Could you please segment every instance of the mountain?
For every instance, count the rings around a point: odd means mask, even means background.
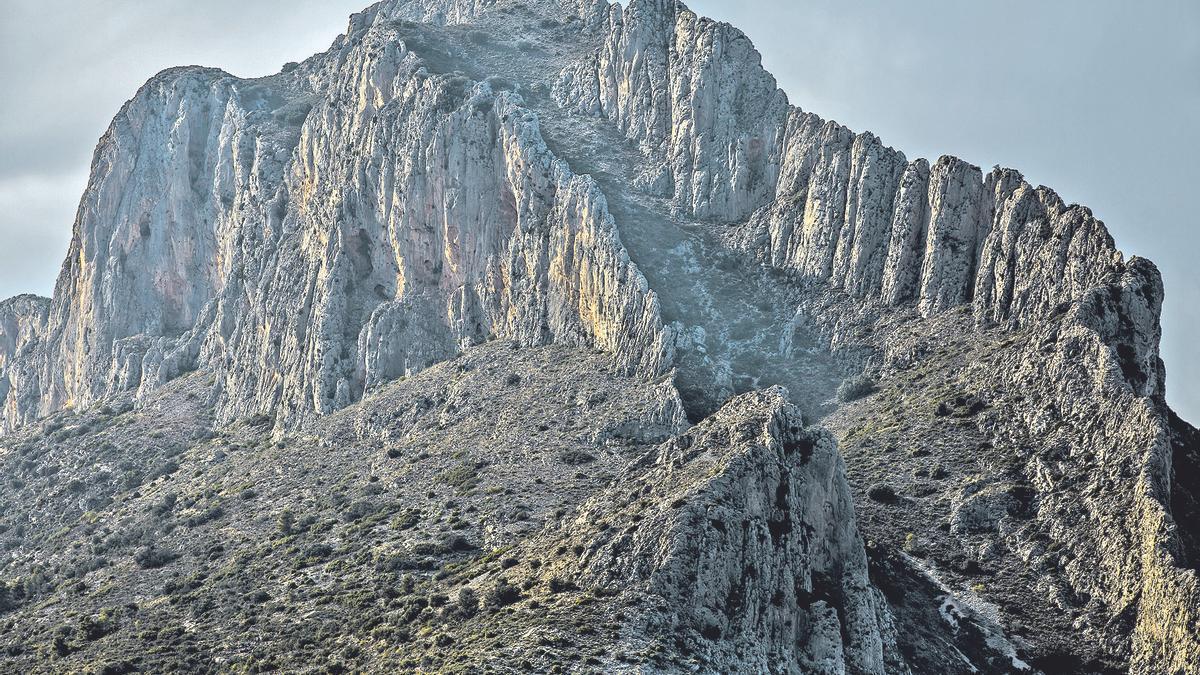
[[[1123,256],[1099,219],[1009,169],[983,170],[955,158],[915,159],[790,104],[745,34],[665,0],[386,0],[356,15],[329,51],[254,81],[197,66],[160,72],[126,104],[100,142],[53,299],[22,297],[0,303],[0,581],[1,664],[28,672],[446,672],[1200,673],[1200,435],[1167,408],[1159,349],[1163,283],[1152,262]]]

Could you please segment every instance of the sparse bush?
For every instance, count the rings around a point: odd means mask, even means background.
[[[565,450],[559,453],[558,458],[561,462],[569,466],[579,466],[597,461],[595,457],[586,451],[575,449]]]
[[[846,378],[839,386],[837,390],[837,397],[840,402],[847,403],[858,400],[867,396],[874,392],[876,385],[874,381],[865,375],[858,375],[852,377]]]
[[[151,545],[142,547],[135,552],[134,557],[135,562],[143,569],[155,569],[163,567],[171,563],[176,559],[176,555],[172,552],[163,550]]]
[[[887,503],[892,503],[898,500],[898,496],[894,488],[885,484],[877,484],[871,486],[868,490],[868,497],[876,502]]]
[[[364,500],[360,500],[352,503],[341,516],[345,522],[356,522],[374,514],[377,510],[377,506],[372,502]]]
[[[522,597],[520,589],[516,586],[501,578],[486,595],[486,601],[489,606],[497,608],[507,606],[520,601]]]
[[[153,504],[150,510],[155,516],[162,516],[172,511],[178,500],[178,494],[174,492],[170,492],[165,494]]]
[[[409,509],[393,517],[390,524],[393,529],[400,531],[408,530],[413,528],[420,522],[421,512],[416,509]]]
[[[183,524],[190,528],[198,527],[221,518],[225,515],[224,509],[219,505],[215,505],[198,514],[184,520]]]
[[[444,545],[437,542],[419,542],[412,544],[411,549],[414,556],[432,556],[443,555],[449,552]]]
[[[479,606],[479,599],[474,590],[468,587],[460,588],[457,598],[457,610],[461,617],[468,618],[472,617],[478,612]]]
[[[16,590],[7,583],[0,582],[0,614],[16,609],[17,605]]]
[[[411,574],[406,574],[400,579],[399,590],[402,595],[411,595],[415,589],[416,581],[415,577]]]
[[[444,540],[443,546],[446,551],[451,552],[466,552],[475,550],[478,548],[461,534],[449,534]]]
[[[465,462],[454,468],[449,470],[442,474],[442,478],[448,485],[457,489],[460,493],[464,493],[468,492],[475,487],[479,480],[478,473],[480,469],[486,467],[486,463],[481,461],[479,462]]]
[[[295,526],[295,517],[291,510],[285,510],[277,517],[276,524],[278,532],[286,536],[292,534]]]

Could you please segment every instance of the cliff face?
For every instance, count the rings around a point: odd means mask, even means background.
[[[355,17],[353,32],[330,51],[281,76],[242,82],[215,70],[181,69],[160,74],[127,105],[102,141],[42,342],[38,394],[22,397],[6,410],[6,423],[16,425],[66,406],[81,407],[118,391],[154,388],[188,370],[213,367],[220,375],[218,406],[223,420],[260,412],[326,413],[360,399],[366,388],[425,368],[467,345],[505,336],[533,346],[553,341],[595,346],[617,354],[630,370],[655,376],[671,366],[671,342],[658,317],[656,299],[626,253],[596,185],[555,159],[540,138],[537,118],[522,107],[519,95],[456,75],[433,75],[381,14]]]
[[[869,133],[856,133],[790,105],[745,35],[670,0],[388,0],[357,14],[329,51],[268,78],[246,81],[213,69],[178,68],[157,75],[124,107],[101,140],[54,299],[18,298],[0,304],[0,433],[26,428],[43,417],[128,397],[143,404],[186,379],[213,409],[216,428],[247,419],[274,419],[276,432],[321,426],[323,416],[354,406],[385,386],[501,338],[520,349],[555,344],[599,350],[613,358],[615,377],[657,382],[669,394],[672,432],[683,407],[698,425],[622,473],[651,506],[616,539],[620,489],[591,492],[578,533],[548,532],[538,546],[590,551],[564,568],[602,589],[634,574],[639,602],[654,597],[641,624],[612,616],[640,650],[678,630],[690,631],[679,663],[694,652],[728,668],[785,660],[803,673],[954,669],[966,649],[978,671],[1001,672],[1022,662],[1000,627],[976,645],[945,637],[944,622],[872,587],[858,523],[888,551],[923,527],[973,565],[1024,566],[1095,650],[1031,635],[1018,646],[1056,658],[1094,658],[1141,672],[1194,671],[1199,597],[1186,552],[1197,536],[1170,511],[1192,493],[1179,487],[1194,434],[1172,426],[1158,351],[1163,284],[1151,262],[1122,257],[1100,220],[1006,168],[985,172],[954,157],[910,160]],[[849,473],[875,481],[901,443],[941,460],[983,447],[1004,449],[1002,467],[963,464],[963,475],[900,496],[847,481],[828,436],[802,426],[825,417],[855,452],[887,449]],[[839,417],[836,383],[865,369],[892,398],[870,397],[852,408],[871,424]],[[937,658],[897,652],[894,614],[935,634]],[[961,339],[999,363],[955,365],[946,346]],[[908,519],[898,504],[951,504],[945,521]],[[950,564],[895,564],[937,589]],[[625,428],[593,440],[597,446],[650,432]],[[985,600],[1022,609],[1025,596],[997,592]],[[938,601],[959,602],[964,593],[947,589]]]
[[[1031,187],[1013,170],[996,169],[985,177],[978,168],[946,156],[931,166],[924,160],[909,161],[870,133],[858,134],[789,105],[746,36],[731,26],[701,18],[674,0],[638,0],[610,8],[597,53],[564,70],[553,92],[561,105],[610,120],[654,158],[649,181],[681,212],[695,219],[742,223],[733,241],[773,266],[844,289],[851,296],[897,306],[915,302],[925,316],[971,302],[981,322],[1015,325],[1042,317],[1063,303],[1073,301],[1119,267],[1121,257],[1103,226],[1085,207],[1068,207],[1049,189]]]
[[[35,357],[33,353],[45,328],[49,309],[49,301],[35,296],[19,296],[0,303],[0,403],[3,407],[3,414],[0,418],[0,434],[13,430],[11,422],[19,419],[19,412],[33,405],[37,395],[37,377],[31,370]]]
[[[596,534],[574,574],[617,592],[650,596],[650,610],[631,620],[630,633],[648,639],[677,640],[703,655],[703,661],[716,671],[900,673],[908,671],[896,650],[893,622],[881,595],[869,582],[865,552],[855,524],[854,509],[835,442],[824,432],[804,427],[798,410],[786,403],[786,392],[771,390],[740,397],[685,435],[661,447],[630,470],[621,492],[642,500],[635,527],[625,528],[632,521],[607,499],[598,497],[582,509],[576,528],[586,532],[589,525],[608,517],[619,535]]]

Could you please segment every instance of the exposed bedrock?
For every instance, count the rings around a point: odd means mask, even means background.
[[[203,370],[218,424],[267,414],[283,429],[353,404],[373,389],[498,337],[526,347],[555,343],[602,350],[614,357],[622,374],[654,379],[679,369],[681,382],[706,393],[703,418],[731,396],[777,383],[831,376],[830,349],[859,348],[870,365],[921,356],[889,353],[879,336],[888,325],[927,330],[962,311],[980,331],[1043,331],[1040,342],[988,383],[1040,395],[1014,414],[1021,426],[1088,459],[1027,468],[1039,481],[1041,524],[1064,549],[1063,572],[1085,604],[1114,627],[1097,631],[1137,673],[1195,670],[1200,657],[1194,527],[1171,514],[1194,503],[1194,435],[1171,422],[1158,350],[1163,283],[1149,261],[1124,258],[1094,214],[1007,169],[983,170],[959,159],[910,160],[869,133],[859,134],[790,105],[745,34],[699,16],[674,0],[631,0],[623,6],[596,0],[389,0],[356,15],[329,51],[268,78],[247,81],[213,69],[181,68],[159,73],[124,107],[100,142],[53,299],[17,298],[0,304],[0,434],[64,409],[84,409],[122,391],[141,398],[189,371]],[[726,640],[706,647],[718,663],[727,644],[750,664],[789,658],[801,669],[876,673],[887,669],[887,610],[866,582],[864,557],[836,455],[821,436],[791,431],[793,414],[775,390],[749,394],[696,427],[696,445],[665,450],[641,489],[686,491],[688,509],[663,509],[618,548],[597,552],[589,574],[643,569],[646,588],[683,608],[662,618]],[[557,156],[542,139],[551,119],[568,146],[572,129],[590,137]],[[657,264],[648,282],[628,251]],[[745,611],[722,616],[717,605],[737,600]],[[659,292],[675,312],[664,323]]]
[[[927,315],[972,302],[981,322],[1016,325],[1052,311],[1062,302],[1073,301],[1119,266],[1121,257],[1102,224],[1085,208],[1065,205],[1050,189],[1030,187],[1016,171],[996,169],[985,177],[977,167],[946,156],[930,166],[923,160],[910,161],[869,133],[859,134],[789,105],[748,38],[732,26],[697,16],[676,0],[637,0],[608,8],[600,47],[593,55],[564,69],[554,89],[556,100],[568,108],[610,119],[659,163],[662,184],[677,210],[697,219],[745,223],[731,239],[769,264],[846,290],[852,296],[893,305],[914,303]]]
[[[360,398],[368,384],[415,372],[470,344],[505,336],[530,345],[558,342],[597,347],[614,353],[629,370],[653,377],[670,368],[672,343],[659,318],[655,295],[629,259],[595,182],[573,174],[541,141],[537,120],[514,94],[455,75],[433,75],[385,22],[375,22],[337,41],[331,51],[271,79],[245,82],[214,70],[178,69],[158,75],[126,106],[100,144],[68,259],[35,350],[37,376],[5,410],[6,424],[16,425],[65,406],[85,406],[115,391],[156,386],[190,369],[209,367],[219,375],[217,404],[223,419],[278,410],[288,415],[329,412]]]
[[[630,614],[627,632],[635,642],[659,641],[682,653],[698,654],[704,669],[716,672],[902,673],[908,670],[896,652],[895,628],[885,601],[869,580],[865,550],[855,524],[854,510],[837,445],[826,431],[803,427],[800,412],[787,403],[785,391],[777,388],[738,397],[689,432],[661,446],[630,466],[618,487],[584,504],[570,538],[584,554],[561,575],[637,601],[638,612]]]

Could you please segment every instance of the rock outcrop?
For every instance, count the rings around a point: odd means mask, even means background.
[[[896,652],[893,622],[880,593],[869,582],[864,546],[855,526],[854,508],[834,440],[824,431],[804,428],[799,411],[786,402],[785,393],[776,389],[741,396],[685,435],[665,445],[635,465],[619,491],[633,504],[644,503],[631,523],[604,497],[585,505],[573,529],[584,530],[606,518],[610,527],[593,541],[579,561],[578,577],[604,588],[641,597],[645,609],[632,619],[629,634],[648,640],[682,643],[681,651],[699,653],[702,669],[723,672],[901,673],[908,671]]]
[[[0,404],[4,413],[0,416],[0,434],[12,431],[22,419],[21,412],[36,405],[37,395],[37,376],[31,369],[36,360],[35,351],[46,325],[50,304],[49,299],[28,295],[24,295],[0,302]]]
[[[538,122],[514,93],[457,75],[434,75],[404,41],[382,5],[369,23],[360,15],[331,51],[271,79],[244,82],[214,69],[177,69],[158,75],[124,108],[100,144],[69,253],[39,346],[38,378],[4,413],[11,427],[64,407],[85,407],[119,390],[149,390],[189,370],[208,367],[220,375],[218,406],[222,420],[277,410],[287,416],[329,412],[361,398],[367,386],[420,370],[470,344],[508,336],[530,345],[552,342],[595,346],[617,354],[630,371],[655,376],[670,368],[673,341],[659,319],[656,298],[625,251],[598,188],[554,157],[539,136]]]
[[[116,424],[115,401],[160,401],[173,386],[204,403],[203,424],[175,419],[183,440],[205,436],[199,425],[282,439],[291,431],[333,434],[322,416],[358,405],[390,383],[436,367],[439,401],[405,390],[404,409],[353,420],[361,435],[386,429],[396,460],[415,435],[460,424],[469,400],[448,360],[474,352],[460,368],[499,367],[501,350],[556,345],[603,351],[615,377],[636,380],[653,410],[622,410],[619,428],[579,431],[568,418],[603,402],[539,384],[558,408],[537,430],[570,439],[543,524],[564,504],[584,504],[575,524],[533,533],[520,517],[484,537],[498,546],[531,546],[528,581],[568,589],[552,572],[589,584],[591,595],[562,610],[572,626],[594,620],[593,601],[617,637],[574,636],[672,666],[878,673],[971,660],[950,640],[934,660],[898,650],[893,617],[916,622],[928,611],[876,590],[859,530],[905,523],[906,496],[880,482],[857,511],[831,438],[804,425],[837,410],[836,383],[865,368],[894,399],[856,403],[855,411],[888,416],[888,426],[853,422],[841,431],[860,446],[929,429],[938,442],[922,456],[1003,449],[996,473],[931,487],[946,467],[919,467],[924,488],[910,503],[945,502],[952,511],[933,536],[960,557],[1015,560],[1042,575],[1047,596],[1096,647],[1030,638],[1035,653],[1130,667],[1135,673],[1198,672],[1196,528],[1171,512],[1194,503],[1195,481],[1184,483],[1197,436],[1167,409],[1159,347],[1163,281],[1148,260],[1125,258],[1094,214],[1004,168],[987,172],[954,157],[911,160],[870,133],[857,133],[790,105],[745,34],[664,0],[387,0],[355,15],[330,50],[271,77],[247,81],[207,67],[171,69],[151,79],[119,113],[96,152],[68,255],[52,299],[21,297],[0,304],[0,434],[22,429],[28,454],[91,428],[61,428],[71,411],[94,411],[96,425]],[[979,621],[921,624],[915,634],[938,641],[946,626],[987,626],[967,652],[999,670],[1024,664],[1003,629],[978,611]],[[971,393],[947,391],[954,371],[930,378],[922,363],[954,364],[946,345],[959,338],[1000,362],[962,365]],[[922,599],[942,594],[934,569],[911,574],[907,548],[882,540],[872,547],[894,577],[922,578]],[[497,608],[519,595],[485,556],[428,582],[496,580]],[[521,373],[486,372],[494,401],[538,368],[525,362]],[[440,629],[460,616],[433,611],[433,596],[402,611]],[[458,481],[477,463],[394,476]],[[579,471],[613,445],[631,456],[605,455],[603,477]],[[506,634],[499,609],[477,635]],[[468,640],[448,634],[424,640],[422,650]],[[923,394],[945,398],[920,411],[907,409]],[[636,618],[616,611],[615,596],[640,609]],[[510,440],[530,430],[505,417]],[[1025,588],[992,601],[1024,603]],[[42,440],[31,424],[49,416]],[[1004,404],[1004,419],[979,413]]]
[[[981,322],[1015,325],[1044,316],[1065,302],[1076,300],[1120,265],[1121,257],[1104,228],[1086,208],[1065,205],[1050,189],[1030,187],[1015,171],[998,169],[984,177],[979,169],[953,157],[943,157],[931,167],[923,160],[910,161],[869,133],[859,134],[790,106],[746,36],[729,25],[698,17],[677,0],[634,0],[626,6],[611,6],[597,53],[564,70],[553,92],[561,105],[611,120],[653,158],[652,180],[682,213],[697,219],[744,223],[730,239],[775,267],[846,290],[851,296],[895,306],[914,302],[926,316],[971,302]]]

